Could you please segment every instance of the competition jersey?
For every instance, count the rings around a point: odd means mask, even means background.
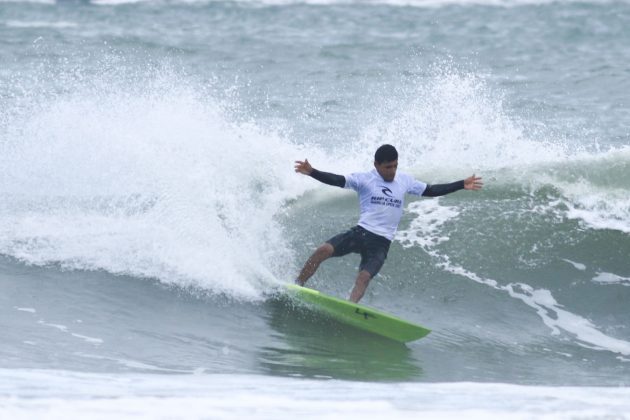
[[[345,176],[345,188],[352,189],[358,192],[360,205],[360,217],[358,225],[373,233],[386,238],[392,241],[394,237],[403,212],[405,194],[421,195],[427,187],[425,183],[415,180],[412,176],[398,172],[392,182],[386,182],[374,169],[368,172],[350,174]]]

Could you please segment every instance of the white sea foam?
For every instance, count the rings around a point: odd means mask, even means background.
[[[630,184],[626,175],[630,165],[630,147],[623,147],[605,152],[578,156],[567,165],[567,174],[551,175],[540,177],[541,181],[551,183],[562,192],[562,203],[567,207],[566,216],[571,219],[576,219],[589,228],[614,230],[630,234],[630,199],[627,193]]]
[[[586,265],[581,263],[576,262],[566,259],[564,259],[562,260],[570,264],[575,268],[578,270],[583,271],[587,270],[586,269]]]
[[[39,319],[38,324],[54,328],[63,332],[68,332],[68,330],[67,326],[59,324],[46,323],[45,321]]]
[[[438,69],[428,81],[420,80],[397,95],[394,104],[384,104],[390,111],[385,120],[375,119],[374,124],[365,128],[358,150],[371,150],[381,143],[395,144],[401,151],[400,161],[402,167],[410,168],[422,175],[459,176],[474,172],[494,172],[509,169],[519,174],[525,169],[539,165],[564,161],[570,156],[566,146],[561,142],[545,141],[530,139],[525,133],[524,124],[505,111],[500,95],[487,86],[483,79],[471,74],[461,74],[456,71]]]
[[[20,307],[14,307],[16,310],[26,312],[32,313],[36,313],[36,310],[34,308]]]
[[[565,190],[571,190],[570,197],[565,203],[569,208],[567,212],[567,217],[571,219],[577,219],[590,228],[599,229],[614,230],[626,233],[630,233],[630,200],[626,191],[619,190],[613,191],[600,191],[589,189],[589,192],[584,194],[574,193],[576,186],[574,185],[570,187],[565,186]]]
[[[408,205],[407,211],[414,214],[421,214],[423,217],[416,217],[411,221],[410,225],[407,229],[399,231],[395,239],[405,244],[412,244],[417,245],[425,249],[435,246],[450,239],[440,233],[441,227],[450,220],[458,217],[460,213],[456,207],[440,205],[440,199],[416,201]]]
[[[533,167],[528,175],[529,187],[533,190],[547,186],[551,186],[559,192],[560,196],[546,204],[548,210],[552,209],[562,217],[579,221],[584,228],[619,231],[626,234],[630,232],[630,200],[627,193],[630,183],[626,174],[630,166],[630,147],[624,146],[598,152],[577,151],[545,168]]]
[[[410,383],[385,384],[350,381],[282,378],[270,376],[224,375],[129,374],[123,375],[33,370],[15,370],[1,369],[0,377],[0,417],[15,419],[39,417],[54,418],[212,418],[227,419],[250,418],[287,419],[299,418],[316,419],[322,418],[333,419],[359,418],[366,419],[406,419],[415,417],[449,419],[551,419],[606,418],[626,419],[630,408],[630,390],[626,388],[524,386],[493,383]]]
[[[601,284],[620,284],[626,286],[630,286],[630,277],[623,277],[613,273],[601,272],[596,275],[591,281]]]
[[[292,161],[304,155],[303,150],[286,139],[280,131],[233,119],[232,109],[236,104],[225,104],[203,93],[203,86],[189,86],[173,73],[137,80],[75,82],[73,94],[41,98],[4,129],[7,140],[1,144],[0,174],[7,182],[0,185],[0,252],[32,264],[58,264],[67,269],[103,269],[110,272],[157,278],[166,283],[196,287],[241,298],[260,298],[260,283],[292,275],[291,252],[284,244],[285,239],[275,218],[286,202],[315,185],[293,172]],[[316,158],[318,151],[311,147],[309,155]]]
[[[99,345],[103,343],[103,339],[91,337],[84,335],[71,332],[67,326],[60,324],[49,323],[39,319],[38,324],[56,329],[64,333],[70,334],[72,336],[83,340],[91,344]]]
[[[49,28],[60,29],[73,28],[78,26],[78,24],[74,22],[62,21],[51,22],[45,21],[19,21],[12,20],[5,22],[5,26],[13,28]]]
[[[102,344],[103,340],[99,338],[91,337],[85,335],[74,333],[70,334],[74,337],[79,338],[91,344]]]

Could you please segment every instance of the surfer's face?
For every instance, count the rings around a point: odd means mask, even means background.
[[[386,161],[381,163],[374,162],[374,166],[381,177],[387,182],[391,182],[395,179],[396,172],[398,165],[398,160],[393,161],[389,162]]]

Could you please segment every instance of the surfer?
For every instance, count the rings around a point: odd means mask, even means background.
[[[307,175],[325,184],[354,190],[359,194],[360,214],[358,225],[343,233],[336,235],[317,248],[306,262],[295,282],[302,287],[315,272],[321,263],[331,257],[338,257],[353,253],[361,254],[359,271],[349,300],[356,303],[361,299],[370,281],[380,270],[384,263],[393,240],[403,213],[404,199],[405,194],[429,197],[442,196],[462,189],[473,190],[480,190],[483,184],[480,177],[473,175],[463,180],[447,184],[428,185],[404,173],[397,173],[398,161],[398,153],[394,146],[385,143],[377,149],[374,159],[374,169],[368,172],[354,173],[344,176],[320,171],[312,167],[307,159],[295,162],[295,172]]]

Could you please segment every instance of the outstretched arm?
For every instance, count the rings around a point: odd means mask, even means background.
[[[482,188],[483,186],[482,178],[480,177],[476,177],[474,173],[472,176],[465,179],[464,182],[464,188],[468,190],[478,190]]]
[[[482,188],[483,184],[481,177],[477,177],[473,174],[472,176],[463,180],[455,182],[448,184],[444,184],[428,185],[422,195],[429,197],[433,197],[445,195],[462,189],[473,190],[478,190]]]
[[[295,172],[304,174],[310,176],[315,179],[321,182],[329,185],[336,186],[343,188],[346,182],[345,177],[340,175],[319,171],[313,168],[308,161],[308,158],[303,161],[295,161]]]

